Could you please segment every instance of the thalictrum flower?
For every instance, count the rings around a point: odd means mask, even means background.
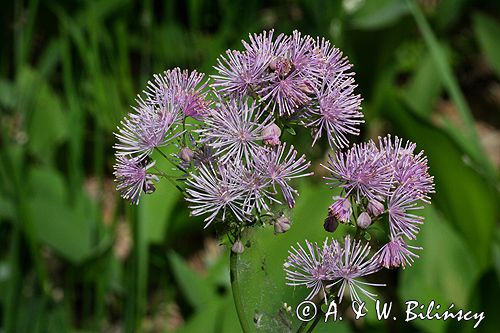
[[[290,219],[286,216],[284,215],[278,216],[280,217],[275,218],[272,224],[274,225],[274,230],[276,234],[280,233],[284,233],[288,231],[291,227],[291,223]]]
[[[272,184],[271,180],[258,172],[252,167],[248,167],[240,163],[239,165],[235,165],[231,168],[233,172],[232,176],[235,180],[235,182],[239,183],[244,192],[244,203],[245,211],[249,213],[255,208],[258,212],[265,211],[269,211],[269,207],[268,203],[276,202],[277,203],[282,203],[273,197],[277,194],[272,189]]]
[[[126,156],[116,155],[116,163],[114,166],[114,170],[115,180],[117,184],[117,189],[123,198],[130,200],[133,204],[138,204],[142,193],[150,193],[154,191],[154,186],[153,181],[158,181],[158,179],[155,175],[148,173],[148,169],[156,164],[153,162],[147,164],[146,161],[138,158],[133,158]]]
[[[329,208],[329,216],[333,217],[337,220],[345,223],[349,222],[352,211],[351,203],[349,202],[348,198],[337,197],[337,199],[334,204],[332,204]]]
[[[241,96],[248,95],[256,97],[256,92],[266,85],[271,78],[271,74],[268,69],[274,53],[276,44],[273,41],[273,29],[269,32],[265,31],[259,34],[249,34],[249,42],[242,41],[245,51],[236,51],[230,50],[226,51],[226,57],[222,56],[217,59],[217,66],[214,67],[218,74],[211,76],[214,80],[212,86],[216,88],[225,95]],[[278,42],[284,38],[284,34],[280,34],[275,41]]]
[[[369,200],[367,207],[367,210],[370,215],[371,213],[371,216],[376,217],[382,214],[385,210],[384,204],[380,201],[384,198],[381,198],[377,199],[373,199]]]
[[[274,123],[272,123],[263,129],[262,135],[264,144],[271,146],[275,146],[279,144],[280,143],[281,129]]]
[[[233,176],[234,172],[227,166],[223,164],[219,164],[215,167],[212,165],[200,165],[198,174],[193,174],[187,181],[187,187],[186,191],[189,196],[185,199],[191,203],[189,207],[193,216],[209,214],[205,219],[205,228],[213,222],[218,215],[222,221],[226,220],[227,212],[230,211],[236,220],[241,222],[247,220],[248,217],[244,209],[245,195],[244,197],[245,190],[242,186]]]
[[[343,56],[342,52],[337,48],[332,45],[329,41],[324,38],[317,38],[315,43],[313,52],[318,59],[318,65],[322,76],[327,79],[334,78],[338,76],[351,76],[354,74],[349,71],[352,67],[347,58]]]
[[[294,286],[299,286],[304,285],[311,290],[307,297],[308,301],[322,291],[326,301],[325,285],[330,279],[329,269],[324,261],[324,247],[320,247],[317,243],[313,243],[306,240],[306,247],[305,249],[297,242],[298,249],[292,246],[287,259],[284,265],[284,270],[286,274],[287,285]]]
[[[429,175],[428,171],[427,158],[422,151],[415,155],[416,144],[408,141],[403,144],[403,140],[396,136],[393,142],[390,134],[383,138],[379,138],[380,151],[386,154],[387,161],[392,167],[394,171],[394,178],[395,186],[403,186],[413,193],[418,198],[430,204],[429,194],[434,192],[434,186],[433,177]]]
[[[368,228],[371,224],[372,222],[371,218],[367,212],[362,212],[358,217],[356,222],[358,227],[364,229]]]
[[[306,112],[307,116],[303,119],[305,126],[315,128],[315,133],[312,144],[314,144],[325,132],[330,146],[341,148],[348,146],[349,142],[347,138],[347,134],[359,135],[359,126],[363,122],[363,115],[360,111],[361,97],[354,93],[355,84],[352,77],[337,76],[333,80],[325,82],[319,90],[317,96],[318,102],[316,106],[308,108]]]
[[[222,163],[232,159],[242,160],[244,158],[248,164],[256,153],[262,147],[258,144],[263,140],[262,134],[263,130],[271,123],[271,115],[263,116],[264,111],[260,109],[255,102],[250,103],[245,99],[232,99],[228,101],[220,101],[217,105],[204,120],[206,125],[199,131],[201,140],[211,146],[214,150],[214,156],[218,157]]]
[[[292,145],[286,153],[286,143],[281,145],[276,146],[271,149],[261,149],[258,154],[255,155],[253,162],[256,170],[265,177],[271,180],[274,187],[279,186],[288,205],[292,208],[295,204],[294,195],[298,195],[298,191],[292,188],[289,182],[293,179],[312,175],[312,172],[308,173],[305,172],[310,165],[310,162],[306,161],[305,154],[297,158],[298,153]]]
[[[404,269],[406,265],[411,266],[414,261],[414,258],[418,258],[418,255],[412,252],[412,250],[419,250],[423,248],[408,245],[403,239],[402,237],[398,235],[392,238],[391,241],[386,244],[379,250],[378,257],[378,262],[386,268],[394,268],[402,266]]]
[[[382,266],[375,261],[374,256],[370,256],[370,247],[367,243],[363,245],[361,241],[351,241],[350,236],[346,236],[342,246],[336,239],[329,242],[327,238],[321,247],[316,243],[312,243],[306,240],[306,244],[307,248],[305,249],[297,242],[298,248],[292,247],[288,257],[284,265],[284,270],[286,274],[287,284],[293,286],[303,285],[312,290],[306,298],[311,299],[316,295],[322,291],[326,303],[327,290],[335,286],[339,286],[337,294],[341,302],[347,288],[353,300],[360,301],[359,293],[364,294],[373,299],[376,295],[366,289],[366,286],[385,286],[385,284],[378,284],[361,281],[361,278],[372,274],[380,270]]]
[[[176,132],[178,116],[174,106],[170,103],[160,107],[159,106],[151,105],[146,102],[138,95],[138,106],[133,108],[135,112],[130,113],[122,122],[115,135],[119,142],[114,147],[117,151],[117,155],[134,155],[141,159],[150,153],[155,149],[169,144],[182,133]]]
[[[370,247],[368,243],[363,244],[361,241],[351,241],[350,236],[345,236],[344,243],[343,247],[337,241],[332,241],[327,252],[330,253],[330,259],[326,260],[329,265],[331,280],[334,280],[326,287],[330,288],[339,284],[339,289],[337,293],[341,303],[346,289],[349,289],[352,300],[361,301],[359,294],[360,292],[373,300],[376,295],[366,289],[366,286],[385,286],[385,284],[379,284],[364,282],[359,279],[379,271],[382,267],[370,256]]]
[[[269,64],[272,75],[269,84],[261,88],[258,93],[271,109],[282,116],[291,116],[299,109],[307,105],[314,97],[320,69],[318,65],[317,59],[313,52],[314,40],[309,36],[302,36],[298,31],[294,31],[292,36],[284,38],[275,44],[273,57]]]
[[[207,83],[203,82],[204,74],[196,71],[190,72],[186,70],[182,71],[178,68],[166,71],[162,74],[158,74],[154,75],[154,80],[148,82],[148,87],[145,92],[149,104],[161,106],[170,104],[174,105],[176,110],[186,116],[197,118],[204,116],[208,109],[210,104],[206,96],[205,90]]]
[[[392,170],[384,161],[383,156],[378,150],[374,143],[372,141],[356,145],[356,144],[346,152],[337,152],[335,156],[331,156],[328,165],[324,167],[331,173],[331,177],[325,177],[331,185],[343,187],[348,195],[354,195],[358,203],[364,197],[372,199],[380,195],[384,197],[389,194],[392,184]]]
[[[419,225],[423,223],[424,217],[413,214],[412,211],[423,209],[423,206],[419,206],[417,201],[418,197],[415,190],[410,190],[402,186],[394,191],[388,200],[388,212],[390,228],[392,237],[396,237],[396,235],[403,234],[410,239],[415,239],[417,234],[419,231]]]
[[[271,55],[266,56],[253,56],[245,52],[230,50],[226,52],[226,57],[222,56],[217,59],[217,66],[213,67],[217,70],[218,74],[211,76],[214,80],[212,86],[218,88],[218,92],[235,96],[254,95],[258,89],[270,79],[270,75],[267,70]]]

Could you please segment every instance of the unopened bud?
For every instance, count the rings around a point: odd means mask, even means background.
[[[281,130],[276,124],[272,123],[263,129],[262,134],[263,141],[265,145],[275,146],[279,144],[280,142],[279,138],[281,134]]]
[[[350,217],[352,212],[351,204],[347,198],[339,198],[336,202],[329,207],[329,216],[331,215],[341,222],[349,222]]]
[[[367,210],[372,216],[376,217],[380,215],[384,212],[385,209],[383,203],[380,202],[380,201],[372,199],[373,200],[370,200],[367,206]]]
[[[283,233],[287,231],[291,228],[291,224],[290,220],[286,217],[284,216],[279,216],[274,222],[274,229],[275,233]]]
[[[239,239],[234,242],[234,243],[231,250],[235,253],[240,254],[244,252],[244,246],[240,240]]]
[[[334,232],[337,228],[339,224],[336,218],[329,213],[327,217],[324,222],[324,229],[328,232]]]
[[[149,194],[150,194],[154,193],[156,189],[154,184],[152,182],[146,181],[143,185],[143,189],[144,193]]]
[[[293,63],[289,59],[282,57],[276,57],[271,60],[269,64],[269,68],[273,71],[281,78],[285,78],[293,71],[294,67]]]
[[[185,162],[189,162],[193,159],[194,155],[193,151],[189,148],[187,147],[185,147],[181,149],[179,153],[179,157]]]
[[[357,223],[357,224],[360,228],[365,229],[371,224],[371,218],[368,213],[364,212],[363,212],[358,216]]]

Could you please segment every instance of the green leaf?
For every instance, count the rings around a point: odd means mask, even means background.
[[[483,14],[477,13],[473,16],[474,28],[475,33],[483,53],[485,57],[500,78],[500,45],[499,41],[500,31],[500,25],[498,21]]]
[[[397,22],[402,17],[408,13],[408,9],[402,1],[398,0],[384,0],[380,1],[365,1],[363,6],[354,14],[350,24],[353,28],[371,30],[384,28]]]
[[[198,311],[191,317],[189,319],[184,326],[175,332],[178,333],[212,333],[210,332],[219,333],[216,331],[217,321],[221,319],[218,315],[218,307],[214,304],[207,304],[203,309],[203,311]]]
[[[495,240],[492,246],[493,266],[494,269],[497,275],[499,282],[500,280],[500,228],[497,227],[497,228],[495,232]]]
[[[0,195],[0,219],[14,219],[15,217],[15,208],[14,204],[11,199]]]
[[[443,307],[453,303],[459,308],[464,309],[469,305],[469,296],[480,273],[478,264],[464,240],[452,227],[431,205],[422,212],[426,219],[417,238],[411,245],[424,247],[416,254],[420,256],[411,267],[400,272],[401,281],[399,288],[400,299],[403,304],[408,300],[416,300],[421,304],[429,304],[432,299]],[[435,320],[416,320],[414,324],[430,332],[444,332],[447,322]]]
[[[43,324],[45,327],[47,332],[55,332],[53,333],[62,332],[60,333],[68,332],[71,326],[70,321],[71,323],[70,317],[71,318],[69,309],[65,307],[66,303],[62,303],[49,310],[47,314],[45,322]]]
[[[152,195],[145,195],[141,198],[141,202],[139,206],[139,223],[143,224],[145,235],[145,240],[149,243],[160,243],[164,240],[172,215],[175,205],[182,196],[178,189],[165,179],[160,177],[160,181],[155,184],[156,190]],[[171,164],[161,156],[157,156],[155,166],[166,173],[170,175]],[[170,154],[173,148],[165,150],[166,154]]]
[[[92,201],[84,194],[77,196],[78,200],[72,205],[67,204],[67,193],[65,181],[57,171],[49,168],[34,168],[29,172],[30,198],[28,205],[33,226],[38,239],[42,242],[50,246],[62,256],[73,263],[80,263],[92,256],[95,252],[100,250],[110,242],[109,237],[103,237],[98,245],[93,241],[94,227],[98,218],[96,214],[97,210]]]
[[[41,168],[33,167],[30,171],[29,175],[30,185],[30,191],[31,195],[43,197],[41,196],[49,197],[53,200],[62,203],[66,200],[67,196],[67,185],[63,177],[59,172],[54,169],[45,167],[46,168]]]
[[[294,313],[296,306],[307,297],[307,288],[294,288],[286,285],[285,276],[283,265],[291,246],[299,242],[303,244],[306,239],[310,241],[323,242],[326,237],[333,237],[323,229],[323,221],[326,216],[328,207],[331,203],[331,198],[335,193],[325,185],[303,182],[299,189],[300,196],[292,214],[293,227],[285,234],[275,235],[271,226],[253,229],[244,241],[250,241],[250,246],[243,254],[239,256],[237,270],[240,286],[244,286],[240,291],[246,319],[253,329],[260,332],[281,332],[296,331],[300,324]],[[283,312],[284,302],[293,308],[291,312]],[[341,225],[334,235],[340,235],[345,231]]]
[[[219,303],[221,303],[218,308],[219,309],[218,318],[221,318],[222,323],[217,323],[220,328],[216,333],[221,332],[228,333],[239,332],[241,329],[240,324],[235,308],[232,295],[231,293],[227,293],[229,294]]]
[[[193,269],[189,267],[179,255],[174,252],[169,252],[168,256],[175,279],[182,293],[188,302],[196,309],[208,308],[207,305],[214,301],[217,297],[214,290],[213,285],[206,283],[205,279],[201,278]]]
[[[83,261],[92,254],[91,229],[91,224],[83,210],[74,210],[63,204],[50,198],[41,196],[37,196],[32,198],[29,203],[29,207],[38,239],[49,245],[62,256],[74,263],[79,263]]]
[[[443,86],[440,77],[436,77],[436,73],[437,69],[434,61],[429,54],[425,54],[421,59],[413,75],[408,83],[404,88],[402,92],[402,95],[405,101],[415,112],[424,117],[429,117],[433,110],[436,99],[440,94]]]
[[[459,20],[463,13],[464,6],[467,4],[467,0],[440,0],[436,5],[436,9],[433,18],[437,25],[439,30],[443,30],[455,24],[457,20]]]
[[[292,135],[294,136],[296,135],[296,131],[291,127],[286,127],[286,131]]]
[[[16,99],[15,98],[15,91],[14,87],[11,82],[4,79],[0,79],[0,104],[3,108],[10,109],[14,108],[15,106]]]
[[[62,104],[59,97],[44,79],[40,76],[38,72],[29,68],[23,68],[18,77],[16,83],[16,91],[17,105],[26,118],[28,139],[28,147],[31,153],[44,161],[49,161],[55,147],[65,139],[67,135],[67,122],[66,115],[63,111]]]
[[[484,312],[484,318],[474,330],[473,326],[476,324],[477,320],[472,320],[468,322],[451,322],[447,331],[449,332],[466,333],[474,332],[491,333],[496,333],[498,330],[499,319],[497,315],[490,315],[498,313],[498,301],[500,298],[500,280],[493,270],[488,271],[476,282],[474,290],[471,293],[471,303],[468,308],[477,313]]]

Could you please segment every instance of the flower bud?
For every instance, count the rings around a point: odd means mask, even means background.
[[[334,232],[337,228],[339,224],[336,218],[329,213],[327,217],[324,222],[324,229],[328,232]]]
[[[369,212],[372,216],[376,217],[380,215],[384,212],[385,209],[384,204],[377,200],[373,199],[369,201],[367,208],[368,214]]]
[[[234,242],[234,243],[231,250],[235,253],[240,254],[244,252],[244,246],[240,240],[239,239]]]
[[[179,153],[179,157],[185,162],[189,162],[193,159],[194,155],[193,151],[189,148],[187,147],[185,147],[181,149]]]
[[[284,216],[279,216],[274,222],[274,229],[275,233],[283,233],[287,231],[291,228],[291,224],[290,220],[286,217]]]
[[[371,218],[368,213],[364,212],[363,212],[358,216],[357,223],[357,224],[360,228],[365,229],[371,224]]]
[[[154,184],[154,182],[158,182],[159,180],[159,178],[155,175],[151,174],[147,174],[146,178],[143,184],[142,185],[142,189],[145,194],[151,194],[155,192],[156,188]]]
[[[151,194],[155,192],[156,188],[154,184],[152,182],[146,181],[143,185],[143,189],[144,193],[149,194]]]
[[[271,124],[264,128],[262,132],[263,141],[265,145],[275,146],[279,144],[280,142],[279,138],[281,134],[281,130],[275,123],[271,123]]]
[[[347,198],[344,198],[340,197],[336,202],[329,207],[329,216],[331,215],[332,216],[341,222],[349,222],[350,217],[352,212],[351,204]]]
[[[273,71],[281,78],[285,78],[294,70],[294,66],[291,60],[288,59],[283,57],[276,57],[271,60],[269,64],[269,68]]]
[[[278,58],[274,57],[276,58],[271,59],[271,61],[269,63],[269,68],[273,71],[275,71],[276,70]]]

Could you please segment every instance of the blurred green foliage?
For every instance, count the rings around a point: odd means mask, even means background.
[[[426,303],[431,300],[486,312],[486,318],[477,331],[497,332],[500,303],[500,247],[498,179],[500,115],[499,83],[500,79],[500,4],[494,0],[470,1],[463,0],[377,1],[360,0],[216,1],[142,1],[122,0],[96,1],[16,0],[2,5],[0,49],[0,242],[0,332],[173,332],[236,332],[240,330],[229,287],[228,253],[218,246],[212,230],[202,230],[201,220],[190,217],[182,198],[168,183],[160,183],[156,192],[134,208],[118,198],[112,183],[113,131],[151,75],[176,66],[212,73],[216,57],[227,48],[237,48],[248,33],[273,28],[282,33],[296,29],[314,36],[324,36],[341,48],[354,64],[366,118],[361,140],[390,132],[411,140],[428,154],[431,174],[435,176],[436,190],[417,244],[424,247],[419,260],[409,269],[384,273],[389,286],[377,292],[387,300],[416,299]],[[291,244],[306,239],[320,241],[326,237],[322,224],[332,193],[318,178],[301,184],[302,193],[293,216],[294,226],[290,232],[276,238],[268,227],[248,236],[250,245],[238,267],[244,279],[242,295],[248,321],[262,332],[284,332],[297,325],[296,318],[282,309],[283,301],[295,307],[305,295],[302,290],[284,287],[283,261]],[[469,324],[430,321],[400,322],[380,322],[368,317],[359,327],[347,322],[336,324],[334,330],[458,332],[473,330]],[[308,134],[299,132],[288,139],[315,158],[318,165],[325,150],[310,150]],[[330,331],[328,325],[319,325],[317,332]]]

